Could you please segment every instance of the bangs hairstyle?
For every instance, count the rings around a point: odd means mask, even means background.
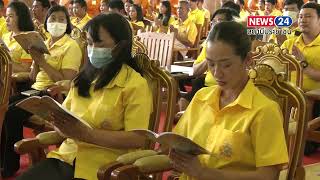
[[[17,16],[17,26],[20,32],[21,31],[32,31],[34,30],[34,26],[29,9],[25,3],[18,1],[14,1],[10,3],[7,8],[12,8]]]
[[[240,56],[242,61],[244,61],[251,49],[251,40],[249,36],[247,34],[247,29],[242,25],[236,22],[232,21],[224,21],[226,22],[221,22],[215,25],[210,32],[208,36],[207,41],[213,43],[217,41],[221,41],[226,43],[233,47],[236,55]]]
[[[71,23],[69,14],[67,10],[64,6],[56,5],[57,6],[53,6],[48,10],[45,20],[44,27],[47,32],[47,23],[48,19],[51,15],[52,13],[57,12],[63,12],[65,14],[67,22],[66,34],[71,34],[72,30],[72,25]]]
[[[136,11],[137,15],[136,19],[138,20],[136,21],[143,21],[143,16],[142,9],[140,5],[133,4],[131,7],[133,7]],[[129,18],[131,21],[130,15]]]
[[[112,59],[110,63],[100,69],[96,69],[89,61],[87,63],[76,78],[74,82],[75,87],[78,87],[78,94],[83,97],[90,97],[89,90],[93,81],[96,80],[96,82],[94,85],[94,90],[98,90],[101,89],[110,83],[111,80],[118,74],[121,69],[123,64],[127,64],[136,71],[140,73],[141,72],[137,64],[131,55],[132,43],[132,32],[129,24],[127,20],[121,15],[117,13],[109,13],[105,14],[101,14],[95,17],[88,22],[84,28],[88,33],[94,42],[101,42],[102,40],[99,34],[100,27],[109,33],[116,45],[113,49],[112,54]]]
[[[301,8],[301,9],[310,8],[316,10],[316,12],[318,16],[319,19],[320,15],[320,5],[316,3],[312,2],[311,2],[304,4]]]

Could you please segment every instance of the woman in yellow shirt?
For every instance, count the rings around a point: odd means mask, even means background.
[[[45,22],[45,29],[50,33],[51,37],[46,42],[47,47],[51,55],[45,55],[32,47],[29,51],[33,60],[31,73],[30,74],[32,80],[36,80],[32,87],[32,89],[36,90],[40,96],[46,94],[46,89],[54,84],[55,82],[65,80],[72,80],[76,75],[79,70],[82,58],[81,50],[78,45],[69,35],[71,32],[71,23],[66,8],[62,6],[54,6],[49,9]],[[15,106],[16,103],[29,96],[18,95],[16,96],[10,97],[9,109],[6,113],[1,137],[2,139],[1,144],[1,166],[3,169],[2,176],[9,176],[15,173],[19,168],[19,160],[20,156],[14,152],[14,143],[22,139],[23,128],[23,122],[29,118],[32,114]]]
[[[144,28],[143,17],[141,6],[134,4],[130,6],[129,17],[129,19],[133,27],[133,29],[137,31],[137,30],[142,29]]]
[[[8,5],[6,12],[6,19],[7,29],[12,32],[5,33],[2,38],[10,53],[12,60],[12,65],[13,73],[22,72],[29,72],[32,60],[30,55],[22,49],[22,48],[13,37],[14,36],[22,32],[29,31],[33,31],[34,27],[28,7],[23,3],[21,2],[13,2]]]
[[[41,162],[33,167],[16,180],[42,179],[51,180],[63,179],[64,180],[70,180],[74,178],[88,179],[93,180],[97,179],[97,172],[100,167],[105,164],[114,161],[120,155],[129,151],[129,149],[142,148],[145,144],[145,139],[128,131],[139,128],[147,129],[152,107],[152,103],[151,92],[145,79],[139,74],[139,70],[135,61],[131,56],[132,38],[132,33],[128,22],[124,17],[116,13],[109,14],[101,14],[89,21],[86,27],[88,31],[88,50],[89,62],[76,78],[70,91],[63,105],[73,113],[87,122],[94,129],[91,129],[77,122],[72,122],[65,120],[61,120],[58,115],[53,114],[55,127],[61,136],[68,137],[58,150],[50,152],[48,155],[49,159]]]
[[[218,85],[201,89],[195,96],[175,128],[174,132],[187,137],[206,149],[211,152],[209,155],[194,156],[172,151],[170,155],[173,165],[176,169],[184,173],[180,179],[222,180],[242,180],[253,179],[258,180],[267,179],[274,180],[278,179],[279,173],[282,165],[288,162],[288,155],[283,127],[283,117],[280,109],[277,103],[264,96],[248,77],[247,70],[250,60],[251,39],[247,34],[246,28],[236,22],[231,21],[218,23],[214,26],[207,39],[207,51],[206,60],[209,68]]]
[[[160,32],[167,33],[168,29],[169,26],[174,22],[174,18],[171,15],[171,6],[170,1],[163,1],[160,3],[159,12],[159,13],[157,17],[156,16],[154,20],[156,27],[159,29],[156,31]]]

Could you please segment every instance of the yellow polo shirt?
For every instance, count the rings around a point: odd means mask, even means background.
[[[257,15],[262,16],[266,15],[265,14],[265,12],[264,11],[258,10],[257,13]]]
[[[5,19],[3,16],[0,18],[0,37],[1,39],[3,35],[8,32]]]
[[[143,22],[144,21],[130,21],[131,23],[137,26],[144,28],[145,26]]]
[[[314,68],[320,71],[320,60],[319,56],[320,48],[320,35],[318,35],[316,39],[314,39],[311,43],[306,45],[303,40],[302,37],[302,33],[300,36],[286,40],[281,47],[282,48],[287,48],[289,51],[289,53],[292,53],[293,44],[294,45],[301,51],[305,59],[308,63],[310,67]],[[320,82],[312,79],[307,75],[303,73],[303,90],[307,91],[311,90],[318,89],[320,88]],[[291,81],[295,83],[296,77],[296,73],[292,71],[291,76]]]
[[[268,15],[271,16],[282,16],[282,12],[277,9],[273,9],[273,11]]]
[[[250,79],[245,87],[235,101],[220,110],[219,105],[219,99],[221,90],[219,86],[215,86],[204,88],[197,92],[187,109],[175,128],[174,132],[187,137],[206,149],[212,154],[208,155],[202,155],[198,156],[202,165],[211,168],[221,169],[233,171],[253,171],[260,167],[284,164],[288,162],[288,155],[283,127],[283,117],[280,109],[277,103],[271,100],[265,96],[256,88]],[[183,174],[179,179],[194,179]]]
[[[195,10],[189,11],[188,16],[188,18],[192,19],[192,20],[195,24],[203,26],[204,24],[205,19],[205,15],[204,15],[203,11],[202,11],[197,8]]]
[[[19,64],[22,63],[31,63],[32,61],[32,59],[30,55],[25,51],[23,49],[13,37],[11,39],[12,33],[13,32],[8,32],[3,35],[2,38],[4,42],[8,48],[10,52],[11,57],[13,61],[14,62]]]
[[[205,86],[209,86],[207,87],[211,86],[216,85],[216,82],[213,76],[209,70],[206,73],[205,82]],[[206,61],[206,45],[204,45],[202,49],[200,54],[194,62],[194,66],[196,64],[198,64],[204,61],[205,59]]]
[[[205,20],[206,19],[210,19],[208,20],[210,21],[211,14],[210,11],[205,8],[201,8],[203,9],[199,9],[204,15]]]
[[[65,35],[51,46],[49,46],[50,38],[45,42],[51,55],[45,54],[45,59],[48,64],[57,70],[69,69],[74,70],[78,72],[81,64],[82,58],[82,52],[79,46],[76,41],[72,39],[69,35],[65,34]],[[43,90],[47,88],[49,86],[55,83],[41,67],[36,77],[36,81],[31,87],[37,90]]]
[[[196,26],[192,19],[188,18],[183,22],[179,22],[181,21],[179,20],[174,21],[172,25],[174,26],[174,28],[178,29],[178,36],[179,36],[184,39],[188,39],[192,44],[194,44],[197,36],[198,31]]]
[[[301,32],[300,28],[298,27],[291,29],[291,34],[286,34],[286,38],[289,39],[298,37],[295,35],[295,32]],[[268,41],[273,40],[274,43],[278,44],[277,37],[275,34],[271,34]],[[281,28],[283,29],[287,29],[288,31],[288,28]]]
[[[87,122],[94,128],[103,129],[104,124],[107,122],[111,127],[107,130],[118,131],[128,131],[134,129],[147,129],[152,108],[152,95],[146,80],[137,72],[127,65],[123,65],[120,71],[116,76],[109,84],[100,90],[94,91],[92,85],[90,89],[90,98],[79,97],[77,89],[78,88],[72,87],[63,105],[73,113]],[[129,152],[126,150],[122,150],[103,147],[74,140],[67,138],[58,150],[53,151],[48,154],[48,157],[62,160],[71,164],[76,157],[75,170],[75,178],[81,178],[91,180],[97,180],[97,172],[100,167],[116,160],[119,155]]]
[[[91,18],[87,13],[81,20],[77,17],[72,18],[71,21],[72,24],[81,30],[82,30],[85,25],[86,25],[89,20],[91,20]]]
[[[171,24],[172,26],[175,21],[174,17],[171,16],[168,22],[168,26],[165,26],[161,25],[161,27],[157,27],[159,28],[155,31],[158,32],[167,33],[168,32],[168,28]]]
[[[241,10],[239,16],[240,14],[240,18],[242,22],[247,22],[247,17],[251,14],[249,12],[244,9]]]

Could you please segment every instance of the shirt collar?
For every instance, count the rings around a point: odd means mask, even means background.
[[[302,35],[302,33],[296,40],[295,42],[298,44],[300,44],[304,46],[310,46],[308,47],[315,46],[320,46],[320,34],[318,34],[318,36],[310,43],[306,45],[303,40]]]
[[[62,46],[68,41],[69,37],[66,33],[64,36],[57,41],[50,47],[49,44],[52,38],[50,34],[50,36],[46,42],[46,44],[47,44],[49,48],[51,48],[55,46],[59,46],[58,47]]]
[[[244,108],[251,109],[252,107],[253,97],[255,93],[256,88],[253,83],[252,80],[249,79],[246,85],[239,95],[236,99],[236,100],[231,103],[224,108],[231,107],[238,105]],[[218,86],[214,86],[216,87],[209,93],[200,97],[197,97],[197,100],[206,102],[216,109],[219,109],[219,99],[221,90]]]
[[[126,65],[122,65],[121,69],[120,70],[116,76],[110,81],[106,87],[107,88],[112,88],[116,86],[121,87],[123,88],[127,82],[128,78],[129,77],[131,72],[128,66]]]

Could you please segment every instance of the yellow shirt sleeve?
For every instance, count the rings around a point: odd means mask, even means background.
[[[147,83],[145,79],[144,79],[140,81],[138,81],[136,86],[132,87],[130,87],[126,90],[123,98],[125,101],[124,124],[125,131],[128,131],[134,129],[148,129],[150,115],[152,110],[152,97],[151,92]]]
[[[202,26],[204,25],[205,17],[205,15],[203,11],[198,10],[196,14],[197,18],[196,19],[196,24],[198,24]]]
[[[194,23],[190,23],[188,29],[189,27],[189,30],[187,36],[188,40],[193,44],[195,43],[196,39],[198,33],[196,25]]]
[[[261,108],[252,124],[250,128],[252,145],[255,153],[256,166],[259,167],[268,166],[287,163],[288,161],[288,155],[284,132],[283,129],[283,118],[282,114],[278,105],[275,102]],[[272,143],[269,141],[272,140]]]
[[[202,62],[206,59],[206,46],[203,46],[203,47],[199,55],[195,61],[194,60],[194,64],[198,64]]]
[[[82,59],[82,54],[81,50],[76,42],[75,42],[70,45],[65,53],[65,54],[62,60],[62,64],[61,69],[69,69],[74,70],[78,72],[79,71]]]

